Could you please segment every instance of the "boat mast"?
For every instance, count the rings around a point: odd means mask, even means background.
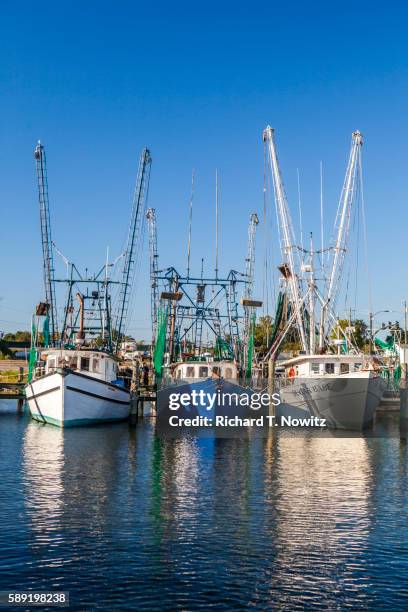
[[[252,300],[253,291],[255,262],[255,243],[257,227],[260,222],[256,213],[251,213],[248,229],[248,242],[246,262],[244,298],[246,300]],[[246,350],[248,345],[250,334],[251,321],[254,308],[248,305],[244,305],[244,331],[243,335],[244,345],[244,363],[246,359]]]
[[[309,289],[310,287],[309,296],[309,335],[310,355],[315,353],[316,336],[315,323],[315,304],[316,296],[315,289],[316,283],[314,273],[314,254],[313,237],[311,233],[310,238],[310,256],[309,279]]]
[[[157,277],[158,267],[157,236],[157,231],[156,214],[154,208],[150,208],[147,210],[146,217],[148,222],[149,234],[150,269],[151,293],[151,306],[152,328],[152,345],[155,345],[157,333],[157,322],[159,303],[159,297]]]
[[[352,135],[351,149],[346,173],[338,208],[335,223],[337,230],[336,243],[332,250],[334,253],[331,271],[328,284],[328,289],[326,299],[321,312],[321,316],[319,336],[319,344],[320,350],[324,348],[327,312],[328,308],[334,309],[340,286],[340,282],[349,240],[349,235],[351,214],[356,188],[357,176],[361,163],[361,150],[363,142],[362,135],[359,131],[355,131]]]
[[[294,240],[294,233],[288,204],[280,171],[274,139],[274,129],[268,125],[263,133],[263,139],[268,148],[270,164],[274,187],[275,196],[275,200],[280,226],[281,248],[282,253],[287,269],[287,279],[290,290],[292,304],[295,312],[297,325],[299,332],[301,341],[302,349],[307,352],[309,347],[307,341],[302,314],[300,307],[301,299],[298,282],[298,274],[295,266],[294,251],[295,247]]]
[[[193,168],[192,172],[191,189],[189,205],[189,226],[188,237],[187,260],[187,279],[190,275],[190,265],[191,249],[192,227],[193,203],[194,193],[195,175],[195,171]]]
[[[51,231],[48,190],[48,182],[45,149],[39,140],[34,152],[36,164],[40,213],[41,235],[43,259],[43,273],[46,301],[48,305],[48,314],[49,318],[51,346],[54,346],[58,336],[58,326],[55,293],[54,264],[53,259],[53,247]]]
[[[135,266],[137,255],[137,248],[140,243],[145,204],[147,197],[151,163],[151,156],[149,151],[146,147],[142,152],[140,157],[136,183],[133,200],[133,204],[126,248],[125,252],[121,278],[121,286],[115,322],[116,342],[116,353],[119,349],[126,323],[128,312],[132,286],[134,278]]]

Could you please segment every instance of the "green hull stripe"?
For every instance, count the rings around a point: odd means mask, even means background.
[[[70,427],[90,425],[107,423],[111,422],[115,422],[127,420],[128,417],[122,417],[102,419],[77,419],[63,422],[60,420],[49,417],[43,417],[38,414],[31,414],[32,418],[40,422],[44,423],[44,422],[60,427]]]

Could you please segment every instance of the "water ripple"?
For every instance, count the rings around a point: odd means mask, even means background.
[[[0,588],[70,590],[72,609],[83,610],[191,610],[210,609],[223,610],[257,608],[264,610],[366,610],[381,609],[406,610],[408,606],[408,564],[407,447],[399,439],[305,439],[275,435],[265,439],[183,439],[163,441],[157,438],[149,421],[130,429],[127,424],[65,431],[34,423],[8,410],[0,413],[0,457],[2,472],[0,483]]]

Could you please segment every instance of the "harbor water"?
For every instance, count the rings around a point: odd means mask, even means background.
[[[133,428],[128,423],[63,430],[31,421],[27,415],[18,415],[14,401],[0,401],[0,589],[70,591],[70,610],[184,610],[209,609],[346,610],[408,610],[408,444],[397,435],[374,438],[292,437],[273,431],[267,438],[198,439],[193,437],[163,440],[156,435],[154,419],[143,419]],[[388,431],[398,427],[398,417],[386,416]]]

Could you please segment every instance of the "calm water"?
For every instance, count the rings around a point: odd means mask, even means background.
[[[277,433],[266,439],[185,439],[162,441],[155,436],[153,423],[148,420],[132,429],[126,424],[63,431],[16,415],[13,402],[0,402],[0,588],[70,590],[71,610],[108,610],[221,609],[250,608],[285,610],[321,609],[326,610],[408,610],[408,444],[398,438],[368,439],[291,438]]]

